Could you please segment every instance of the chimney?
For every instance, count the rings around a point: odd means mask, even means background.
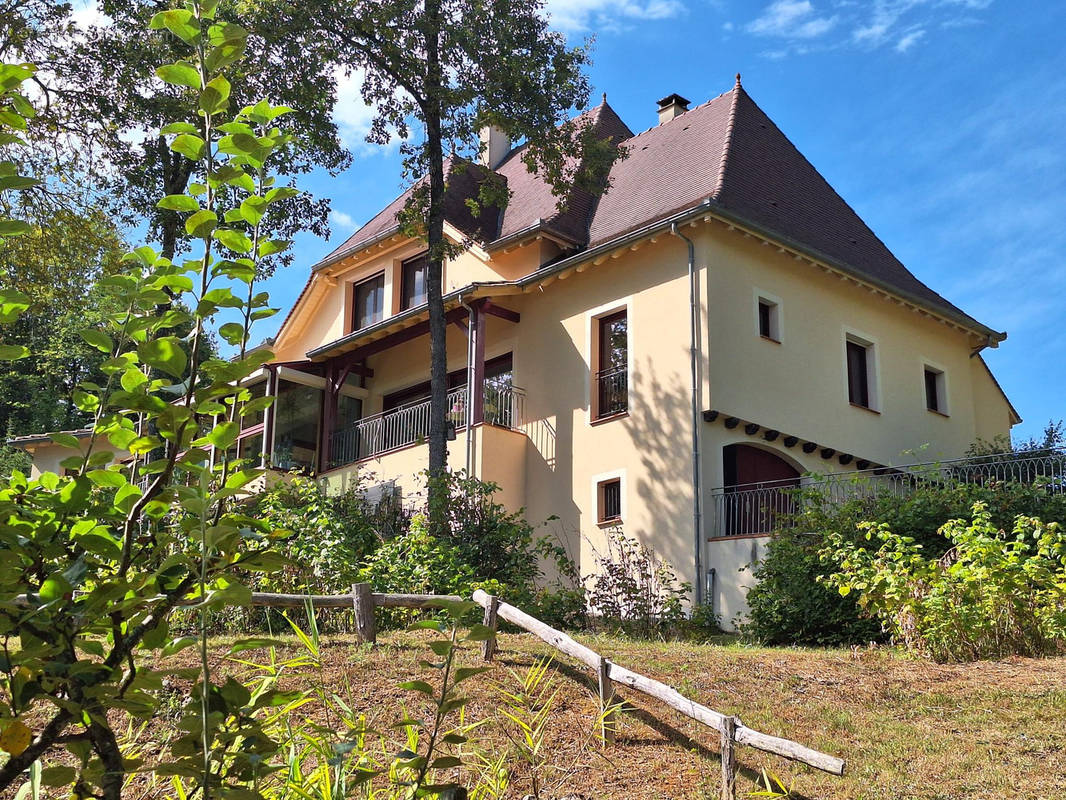
[[[689,110],[688,108],[690,101],[675,93],[658,100],[658,116],[660,125],[673,119]]]
[[[480,130],[479,135],[483,146],[479,160],[481,164],[493,170],[500,165],[511,149],[510,136],[496,126],[488,125]]]

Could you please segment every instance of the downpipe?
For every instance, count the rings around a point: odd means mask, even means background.
[[[690,347],[692,438],[693,529],[695,564],[695,601],[697,605],[702,604],[704,598],[702,555],[702,518],[701,495],[700,442],[700,415],[698,397],[698,365],[700,320],[697,296],[695,266],[695,253],[693,241],[681,233],[677,224],[672,223],[670,233],[686,242],[688,253],[688,269],[690,300]]]

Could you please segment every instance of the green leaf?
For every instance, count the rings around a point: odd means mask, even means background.
[[[50,766],[41,770],[40,777],[41,782],[44,786],[53,787],[67,786],[73,783],[77,776],[77,771],[74,767],[68,766]]]
[[[166,196],[157,203],[157,208],[185,212],[194,212],[200,209],[199,203],[195,198],[181,194],[176,194]]]
[[[30,355],[30,351],[27,347],[19,345],[4,345],[0,344],[0,361],[12,361],[24,358]]]
[[[114,347],[114,343],[109,336],[101,331],[94,329],[83,329],[78,332],[82,339],[93,348],[105,353],[111,353]]]
[[[398,684],[398,687],[406,690],[419,692],[429,696],[434,696],[435,690],[431,685],[424,681],[418,680],[413,680]]]
[[[205,239],[210,235],[217,225],[218,219],[216,214],[212,211],[205,209],[197,212],[189,217],[186,221],[185,225],[187,233],[195,237]]]
[[[0,219],[0,237],[7,237],[23,235],[32,231],[34,227],[26,222],[18,220],[8,219]]]
[[[173,336],[167,336],[145,342],[139,345],[137,349],[139,358],[145,363],[170,375],[179,378],[183,377],[187,362],[187,356],[180,346],[179,340]]]
[[[232,421],[227,421],[215,426],[204,438],[211,444],[217,448],[223,450],[227,449],[235,442],[240,431],[239,423]]]
[[[194,43],[200,37],[200,24],[193,16],[191,11],[183,9],[176,9],[157,13],[151,19],[150,28],[154,30],[166,29],[187,43]]]
[[[124,485],[128,482],[126,478],[122,473],[112,470],[91,470],[85,474],[96,486],[116,488]]]
[[[287,240],[275,239],[261,241],[258,248],[258,257],[264,258],[284,251],[288,249],[291,243]]]
[[[210,115],[220,112],[227,107],[231,89],[229,81],[224,76],[218,76],[210,81],[200,95],[199,108],[205,113]]]
[[[461,667],[456,669],[454,675],[454,683],[457,684],[465,680],[489,671],[491,671],[492,667]]]
[[[460,758],[453,756],[443,756],[434,760],[430,766],[430,768],[435,770],[455,768],[461,766],[463,762]]]
[[[231,250],[243,254],[249,252],[252,248],[252,243],[248,236],[242,232],[232,229],[219,229],[215,231],[215,239]]]
[[[234,322],[230,322],[222,325],[219,329],[219,334],[228,343],[232,345],[236,345],[240,343],[244,336],[244,325]]]
[[[7,324],[13,322],[25,311],[29,308],[30,300],[28,296],[18,291],[8,289],[0,290],[0,324]]]
[[[49,434],[49,438],[52,442],[61,446],[73,449],[80,449],[81,444],[79,439],[71,434],[63,433],[54,433]]]
[[[201,85],[200,75],[192,65],[186,62],[179,62],[158,67],[155,72],[158,77],[169,84],[199,89]]]
[[[175,138],[170,144],[170,148],[174,151],[184,155],[191,160],[197,161],[203,158],[206,150],[206,145],[204,140],[198,135],[187,133],[182,133]]]

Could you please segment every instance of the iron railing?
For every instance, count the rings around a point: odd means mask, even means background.
[[[1066,494],[1066,450],[1048,450],[1031,453],[983,455],[937,462],[918,463],[899,467],[873,469],[717,488],[710,492],[706,509],[709,536],[714,537],[768,533],[792,525],[801,500],[797,489],[809,490],[824,503],[841,503],[858,498],[874,498],[882,496],[904,497],[922,485],[961,483],[985,484],[995,482],[1042,483],[1047,491]]]
[[[626,367],[621,367],[600,371],[595,374],[595,380],[597,396],[597,419],[624,412],[628,410],[628,376]]]
[[[331,436],[330,468],[335,468],[419,443],[428,438],[430,421],[430,402],[427,400],[401,408],[363,418],[351,426],[336,432]],[[525,393],[521,388],[486,380],[484,387],[484,418],[486,423],[514,429],[520,428],[524,421]],[[465,427],[467,416],[467,388],[463,387],[447,394],[448,420],[457,430]]]

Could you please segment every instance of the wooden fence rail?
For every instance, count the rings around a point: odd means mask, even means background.
[[[744,745],[802,763],[838,776],[844,774],[845,760],[812,749],[791,740],[766,734],[747,727],[737,717],[723,714],[686,697],[668,685],[616,664],[561,631],[555,629],[517,608],[477,589],[472,599],[485,609],[484,624],[495,631],[501,619],[535,635],[556,649],[588,666],[598,676],[601,713],[605,714],[614,702],[614,686],[625,686],[654,698],[683,714],[719,732],[721,741],[723,800],[734,800],[737,767],[734,749],[736,745]],[[375,609],[379,607],[392,608],[432,608],[464,599],[457,596],[439,595],[372,593],[369,584],[354,584],[350,594],[317,596],[263,593],[253,593],[252,604],[258,606],[279,607],[354,608],[356,629],[361,641],[373,643],[376,639]],[[605,743],[613,740],[616,722],[613,717],[603,716],[603,732]],[[491,661],[496,650],[495,640],[483,644],[482,656]]]

